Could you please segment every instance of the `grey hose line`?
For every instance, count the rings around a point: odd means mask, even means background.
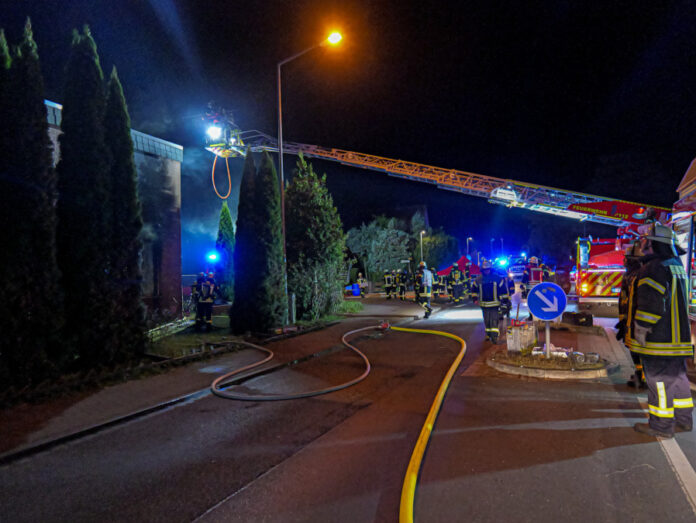
[[[346,338],[356,333],[363,331],[381,329],[385,327],[378,325],[353,330],[344,334],[341,339],[342,343],[359,355],[365,363],[366,369],[359,377],[344,383],[331,387],[295,394],[269,395],[255,395],[239,394],[221,389],[230,378],[243,372],[259,366],[274,358],[274,353],[268,349],[246,342],[238,342],[244,345],[265,352],[269,354],[266,358],[260,361],[246,366],[219,377],[212,382],[211,387],[212,393],[220,397],[228,399],[247,401],[275,401],[306,398],[325,394],[343,389],[356,384],[363,380],[370,373],[371,367],[370,363],[366,356],[359,350],[348,342]]]

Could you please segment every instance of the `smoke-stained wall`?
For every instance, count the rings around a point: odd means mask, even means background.
[[[148,310],[148,315],[156,324],[179,317],[182,311],[181,262],[181,166],[183,159],[183,147],[136,131],[131,130],[135,151],[134,158],[138,175],[138,186],[144,224],[142,235],[143,243],[142,263],[143,281],[143,297]],[[60,158],[59,142],[61,105],[46,101],[49,126],[49,135],[53,143],[53,154],[54,166]]]

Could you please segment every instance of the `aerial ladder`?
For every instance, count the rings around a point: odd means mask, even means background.
[[[452,169],[444,168],[339,149],[283,141],[283,153],[294,154],[302,153],[306,157],[332,161],[348,166],[382,172],[392,176],[433,184],[442,189],[487,199],[490,203],[519,208],[578,220],[604,224],[622,228],[622,232],[631,230],[651,216],[664,223],[669,221],[670,209],[583,193]],[[278,144],[275,138],[258,131],[245,131],[240,133],[237,144],[241,140],[253,152],[267,151],[278,153]],[[229,156],[229,151],[220,146],[214,147],[208,146],[208,150],[219,156]]]

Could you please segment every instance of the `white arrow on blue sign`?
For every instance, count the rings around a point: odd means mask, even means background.
[[[552,320],[560,316],[565,310],[567,303],[567,298],[562,288],[554,283],[544,282],[533,287],[528,297],[528,307],[531,313],[536,317],[544,321]]]

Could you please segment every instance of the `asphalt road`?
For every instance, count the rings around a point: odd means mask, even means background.
[[[439,384],[458,351],[458,343],[441,337],[391,331],[356,337],[354,344],[368,356],[374,369],[368,378],[354,387],[321,397],[284,402],[236,402],[210,396],[129,423],[0,468],[0,521],[133,521],[348,522],[397,521],[403,475],[422,424]],[[481,364],[481,354],[488,350],[478,309],[471,307],[444,308],[427,321],[412,322],[408,326],[450,331],[466,339],[468,351],[450,387],[425,457],[416,497],[416,521],[542,521],[694,521],[696,516],[661,442],[633,432],[632,424],[643,419],[640,395],[629,391],[617,380],[588,383],[554,382],[505,376]],[[252,392],[279,393],[312,389],[345,381],[362,373],[362,360],[346,349],[245,382],[243,388]],[[304,343],[318,351],[339,343],[338,331],[374,324],[374,319],[355,319],[348,324],[281,343]],[[696,439],[692,433],[676,436],[688,466],[696,462]]]

